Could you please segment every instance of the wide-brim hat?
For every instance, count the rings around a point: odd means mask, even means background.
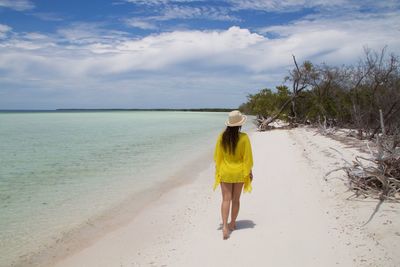
[[[231,111],[228,116],[228,120],[225,123],[225,125],[230,127],[241,126],[246,122],[247,118],[247,116],[243,115],[240,111],[236,110],[232,111]]]

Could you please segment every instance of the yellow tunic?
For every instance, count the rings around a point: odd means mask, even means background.
[[[222,132],[219,136],[217,141],[214,155],[214,159],[216,166],[214,189],[222,182],[231,183],[244,183],[244,192],[251,192],[252,189],[250,177],[250,172],[252,168],[253,164],[252,152],[251,145],[249,138],[246,133],[239,132],[239,140],[234,154],[231,154],[223,149],[222,142]]]

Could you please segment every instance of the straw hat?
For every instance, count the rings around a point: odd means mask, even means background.
[[[247,116],[243,115],[242,114],[240,111],[236,110],[232,111],[229,114],[228,120],[225,123],[225,125],[231,127],[237,126],[241,126],[246,122],[247,118]]]

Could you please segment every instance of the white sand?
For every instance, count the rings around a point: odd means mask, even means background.
[[[344,199],[352,194],[346,191],[342,181],[333,179],[327,182],[323,180],[323,175],[330,170],[336,168],[341,161],[339,156],[328,147],[339,149],[349,160],[357,151],[329,138],[317,135],[313,131],[305,129],[279,130],[263,133],[252,133],[251,138],[255,162],[254,172],[253,192],[242,196],[241,208],[238,220],[238,230],[234,231],[228,240],[223,241],[220,226],[220,190],[212,192],[214,168],[212,164],[198,175],[194,182],[176,188],[162,195],[144,209],[128,223],[111,232],[105,233],[91,244],[71,255],[58,261],[50,266],[235,266],[400,266],[400,260],[396,255],[400,248],[400,206],[396,204],[384,203],[372,221],[363,228],[362,224],[369,219],[377,201],[351,201]],[[344,177],[343,173],[336,173],[330,177]],[[210,151],[210,163],[213,156]]]

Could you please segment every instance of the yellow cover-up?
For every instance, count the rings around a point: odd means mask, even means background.
[[[244,192],[251,192],[252,188],[251,184],[250,173],[253,165],[253,161],[251,145],[248,135],[245,133],[239,132],[239,138],[236,149],[234,154],[230,154],[228,151],[224,151],[222,143],[222,132],[219,136],[216,145],[214,156],[214,160],[216,165],[215,176],[215,181],[213,189],[215,190],[218,185],[222,182],[231,183],[244,183]]]

